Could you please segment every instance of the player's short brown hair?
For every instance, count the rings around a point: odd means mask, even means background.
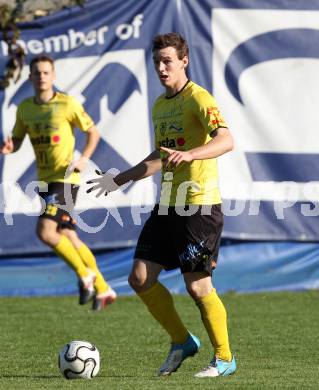
[[[34,64],[36,64],[40,62],[49,62],[52,66],[53,70],[54,68],[54,61],[50,56],[46,55],[41,55],[34,57],[31,61],[29,66],[30,72],[32,72],[32,68]]]
[[[153,42],[152,51],[163,49],[168,47],[172,47],[176,49],[177,55],[180,60],[184,58],[185,56],[189,57],[189,50],[187,42],[179,33],[171,32],[173,33],[168,33],[160,35],[158,35],[153,38]]]

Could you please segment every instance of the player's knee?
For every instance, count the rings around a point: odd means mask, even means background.
[[[52,229],[40,228],[38,227],[37,231],[37,235],[38,237],[44,244],[52,246],[56,245],[57,239],[57,234],[56,232],[51,230]]]
[[[195,300],[199,298],[199,290],[196,286],[191,284],[191,285],[186,286],[187,291],[190,296]]]
[[[196,283],[191,283],[186,286],[186,288],[188,293],[196,302],[196,300],[205,296],[208,295],[211,290],[212,289],[207,287],[207,286]]]
[[[145,284],[146,280],[140,276],[133,272],[129,274],[128,281],[128,282],[134,291],[139,292],[143,291],[145,288]]]
[[[129,285],[133,288],[132,289],[136,290],[142,284],[140,279],[133,273],[130,273],[128,277],[128,281]]]

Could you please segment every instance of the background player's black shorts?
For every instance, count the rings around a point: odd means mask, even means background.
[[[45,211],[39,218],[45,218],[53,220],[57,222],[59,228],[66,228],[74,230],[75,228],[76,222],[69,213],[73,211],[77,195],[78,190],[78,186],[73,184],[56,182],[48,183],[48,192],[39,192],[39,194],[44,200],[46,204]],[[72,200],[72,204],[68,205],[68,211],[62,209],[57,206],[61,205],[65,205],[65,191],[68,191],[68,194],[71,194]]]
[[[161,209],[157,204],[146,222],[139,237],[134,258],[141,259],[161,264],[165,270],[169,270],[180,268],[182,273],[191,272],[204,272],[210,275],[216,264],[218,256],[220,242],[223,225],[223,215],[220,204],[216,205],[200,206],[196,212],[192,215],[186,216],[182,216],[178,208],[172,207],[168,207],[168,215],[161,215]]]

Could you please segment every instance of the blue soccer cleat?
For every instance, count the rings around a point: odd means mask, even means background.
[[[200,345],[200,341],[195,335],[189,334],[187,341],[183,344],[172,344],[172,345],[167,358],[163,364],[160,368],[158,374],[160,376],[164,376],[169,375],[177,370],[180,366],[183,361],[187,358],[195,355],[199,351]]]
[[[232,375],[236,370],[236,363],[234,355],[232,359],[230,362],[219,359],[215,356],[213,359],[210,363],[205,369],[194,375],[194,376],[198,378],[209,377],[225,376]]]

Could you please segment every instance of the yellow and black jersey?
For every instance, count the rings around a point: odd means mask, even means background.
[[[158,151],[161,146],[186,151],[203,145],[209,142],[218,128],[227,126],[218,108],[214,97],[206,90],[190,80],[180,92],[172,97],[166,97],[164,93],[155,102],[153,107],[152,116],[155,133],[155,146]],[[218,185],[217,159],[207,159],[205,160],[195,160],[190,163],[182,163],[174,169],[172,173],[162,170],[162,187],[161,204],[173,206],[187,204],[218,204],[222,202]],[[161,152],[163,158],[166,153]]]
[[[78,184],[80,180],[79,173],[74,172],[69,176],[65,178],[67,168],[72,161],[75,144],[74,128],[78,128],[85,132],[95,124],[90,117],[84,110],[83,106],[74,98],[61,93],[55,93],[54,97],[47,103],[40,104],[36,103],[34,97],[27,98],[19,104],[17,111],[16,120],[12,136],[21,140],[28,134],[35,153],[39,181],[40,180],[47,182],[64,182]]]

